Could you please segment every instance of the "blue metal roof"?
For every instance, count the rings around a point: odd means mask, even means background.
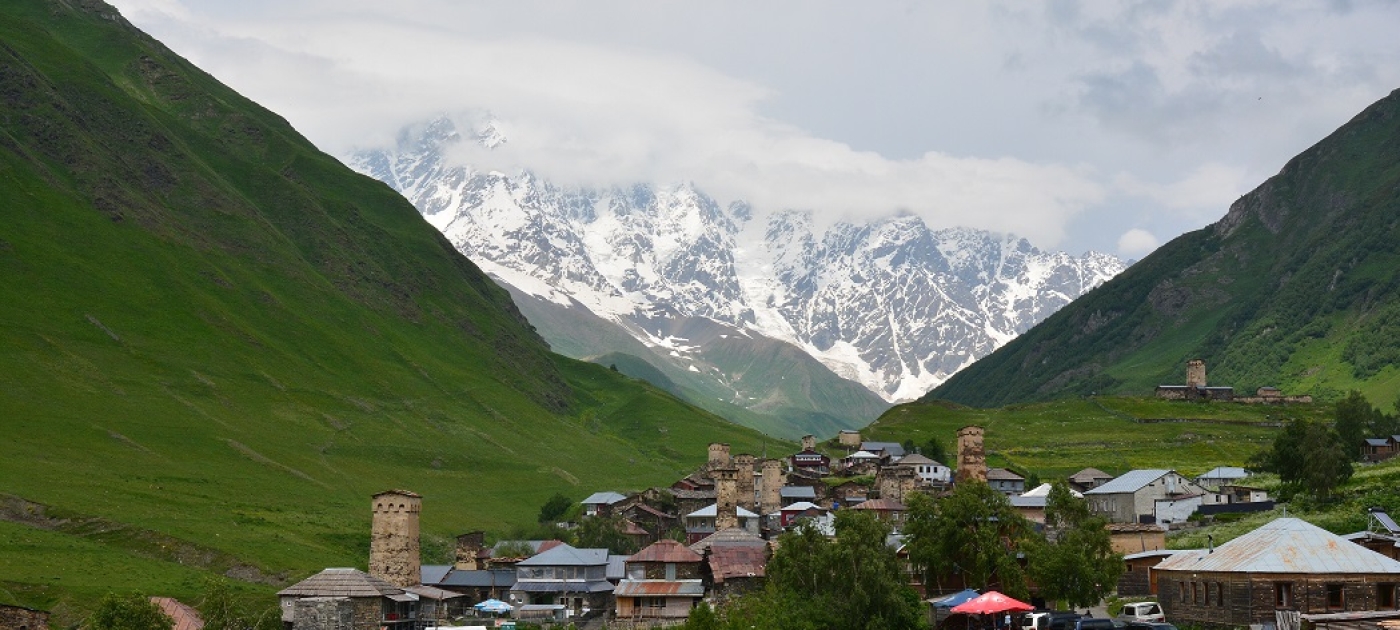
[[[608,562],[608,549],[578,549],[566,544],[562,544],[518,563],[517,566],[605,566]]]

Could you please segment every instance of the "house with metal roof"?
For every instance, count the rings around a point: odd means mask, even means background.
[[[581,504],[585,506],[584,516],[610,516],[616,505],[627,500],[629,497],[618,492],[597,492],[584,499]]]
[[[1178,625],[1185,623],[1212,626],[1241,626],[1274,622],[1276,611],[1285,610],[1308,614],[1317,614],[1396,609],[1400,577],[1400,562],[1356,545],[1339,536],[1296,518],[1280,518],[1218,547],[1173,555],[1153,568],[1158,580],[1159,599],[1169,620]]]
[[[510,592],[516,581],[517,570],[513,568],[496,568],[473,570],[458,569],[451,565],[423,565],[421,571],[423,584],[462,594],[473,603],[489,599],[509,600]]]
[[[1083,492],[1092,512],[1114,523],[1156,522],[1155,505],[1157,500],[1206,493],[1205,489],[1173,470],[1159,469],[1132,470],[1100,486]]]
[[[1195,480],[1199,485],[1209,488],[1219,488],[1220,486],[1234,484],[1250,476],[1250,472],[1241,467],[1222,466],[1213,469],[1199,476]]]
[[[298,630],[379,630],[383,628],[391,630],[409,630],[415,626],[418,616],[418,596],[377,577],[353,568],[328,568],[276,593],[278,594],[283,623]]]
[[[1187,550],[1176,550],[1154,549],[1123,555],[1125,567],[1119,578],[1116,591],[1122,597],[1154,596],[1158,594],[1157,576],[1153,571],[1154,567],[1164,560]]]
[[[688,544],[692,544],[716,532],[717,504],[712,504],[706,507],[687,514],[685,518],[685,528]],[[742,507],[736,507],[737,518],[740,528],[756,536],[760,533],[760,519],[758,515]]]
[[[701,566],[704,559],[702,555],[673,540],[660,540],[626,559],[626,578],[619,582],[614,592],[617,618],[638,621],[656,619],[684,619],[705,592],[702,580]]]
[[[509,593],[516,602],[537,605],[565,605],[568,617],[585,614],[594,610],[606,610],[614,585],[607,579],[609,560],[608,549],[578,549],[566,544],[561,544],[516,564],[516,582]]]
[[[904,448],[900,443],[894,442],[886,442],[866,441],[861,443],[859,450],[866,451],[874,454],[880,456],[882,460],[886,460],[892,462],[897,462],[906,455]]]
[[[1025,491],[1025,478],[1005,468],[990,468],[986,474],[986,482],[994,489],[1008,496],[1018,495]]]
[[[815,502],[817,498],[815,488],[808,486],[784,486],[779,489],[780,505],[784,506],[799,502]]]
[[[936,483],[945,484],[951,482],[951,469],[945,465],[919,453],[908,455],[899,461],[899,466],[912,467],[922,482],[931,484]]]

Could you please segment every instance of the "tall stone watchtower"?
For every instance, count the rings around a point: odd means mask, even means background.
[[[483,549],[485,541],[484,532],[480,531],[475,531],[457,536],[456,541],[454,568],[465,571],[471,571],[478,570],[483,568],[478,561],[478,557]]]
[[[729,465],[730,461],[730,445],[727,443],[709,443],[708,450],[707,468],[725,467]]]
[[[1205,361],[1198,359],[1188,361],[1187,368],[1186,383],[1187,387],[1203,388],[1207,386]]]
[[[801,447],[803,451],[811,450],[815,450],[817,440],[816,440],[815,436],[808,434],[801,437]]]
[[[373,495],[372,502],[373,513],[369,563],[369,573],[400,587],[415,586],[421,583],[420,556],[420,526],[421,496],[415,493],[403,490],[390,490]]]
[[[734,468],[726,466],[721,468],[716,468],[711,471],[715,481],[716,493],[716,519],[715,523],[716,531],[738,526],[736,487],[736,476],[738,471]]]
[[[986,482],[987,472],[983,442],[984,432],[983,428],[976,426],[968,426],[959,430],[957,445],[958,461],[955,482],[960,483],[968,481],[977,481]]]
[[[738,506],[751,510],[756,509],[755,468],[755,456],[748,454],[740,454],[733,457],[733,464],[737,471],[736,476],[736,501]]]
[[[776,459],[767,459],[762,461],[761,467],[762,471],[762,488],[759,499],[759,515],[764,516],[777,511],[782,507],[780,492],[786,481],[782,471],[783,462]]]

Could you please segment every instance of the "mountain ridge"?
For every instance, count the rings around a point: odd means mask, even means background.
[[[1389,403],[1400,391],[1400,379],[1395,370],[1400,317],[1400,254],[1396,247],[1400,149],[1400,90],[1395,90],[1284,165],[1280,172],[1235,202],[1219,222],[1177,238],[996,353],[931,392],[925,399],[941,398],[974,405],[997,405],[1096,392],[1146,394],[1155,384],[1181,382],[1185,361],[1199,357],[1208,363],[1211,383],[1247,390],[1267,385],[1331,400],[1349,389],[1360,389],[1374,400]]]

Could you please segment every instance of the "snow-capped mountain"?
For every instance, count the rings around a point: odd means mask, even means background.
[[[522,292],[573,308],[581,307],[626,329],[632,336],[682,362],[699,351],[695,340],[678,335],[678,322],[703,318],[731,328],[736,335],[762,336],[796,345],[838,374],[859,383],[888,401],[914,399],[1124,268],[1116,257],[1092,252],[1080,257],[1038,250],[1020,238],[961,228],[932,230],[914,215],[818,227],[809,213],[788,211],[759,216],[741,201],[723,207],[693,184],[596,188],[560,188],[527,172],[507,174],[448,163],[445,152],[461,141],[493,146],[507,141],[489,122],[463,137],[446,117],[404,134],[395,149],[358,152],[349,159],[351,166],[400,190],[458,248],[489,273]]]

